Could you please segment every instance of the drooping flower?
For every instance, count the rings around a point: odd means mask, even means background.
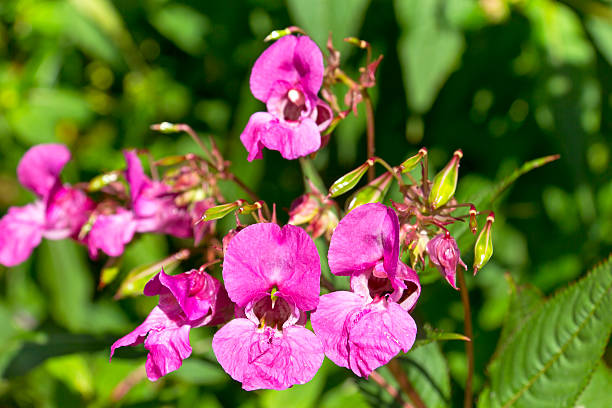
[[[262,53],[253,66],[250,79],[250,89],[255,97],[266,104],[267,112],[258,112],[252,115],[240,138],[248,152],[248,161],[261,158],[263,147],[279,151],[285,159],[295,159],[317,151],[321,145],[321,132],[330,124],[332,117],[331,109],[317,96],[322,84],[324,70],[322,53],[314,42],[307,36],[286,35],[278,40]]]
[[[236,303],[239,317],[229,322],[216,333],[213,339],[213,350],[220,364],[231,377],[240,382],[245,390],[264,389],[283,389],[310,381],[321,366],[324,356],[321,342],[313,333],[304,327],[306,320],[305,312],[316,308],[319,300],[320,280],[320,261],[315,245],[305,231],[289,224],[281,229],[277,224],[266,223],[251,225],[237,233],[230,241],[225,256],[223,267],[223,277],[230,299]]]
[[[431,261],[439,270],[448,282],[453,288],[458,289],[456,285],[456,269],[458,264],[467,270],[467,267],[460,257],[460,253],[455,239],[448,233],[441,233],[430,240],[427,244],[427,251]]]
[[[420,294],[420,283],[416,273],[399,260],[399,221],[394,211],[380,203],[362,205],[353,210],[341,220],[332,236],[328,256],[331,272],[337,275],[351,275],[351,291],[338,291],[321,296],[318,308],[311,316],[313,328],[323,343],[326,355],[337,365],[351,369],[358,376],[367,377],[372,371],[388,362],[402,349],[405,353],[413,346],[417,330],[416,325],[409,312],[414,306]]]
[[[231,317],[233,307],[223,287],[218,280],[202,271],[193,270],[172,276],[165,273],[163,270],[149,281],[144,288],[144,294],[148,296],[159,295],[159,304],[151,312],[142,324],[125,336],[119,339],[112,345],[110,357],[112,359],[115,349],[119,347],[139,345],[144,342],[145,347],[149,352],[146,363],[146,370],[149,380],[154,381],[167,374],[180,368],[184,359],[190,356],[192,351],[189,341],[190,328],[221,324]]]
[[[18,179],[22,185],[35,193],[39,199],[33,203],[22,207],[11,207],[8,212],[0,221],[0,263],[6,266],[14,266],[26,260],[34,248],[39,245],[42,238],[55,239],[76,238],[81,228],[85,224],[94,205],[93,201],[87,197],[85,193],[68,185],[62,185],[59,175],[64,166],[70,159],[70,152],[65,146],[58,144],[42,144],[33,147],[27,151],[20,161],[17,170]]]

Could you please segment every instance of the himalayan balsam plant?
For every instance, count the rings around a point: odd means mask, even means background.
[[[20,183],[38,196],[34,203],[11,208],[0,222],[0,264],[14,266],[26,260],[42,239],[71,239],[85,246],[91,259],[106,259],[101,286],[116,278],[107,273],[138,234],[157,233],[181,238],[184,248],[169,257],[124,278],[116,297],[135,295],[137,291],[160,298],[144,322],[109,346],[111,359],[118,348],[143,344],[148,353],[145,366],[147,378],[153,382],[178,369],[192,353],[189,332],[205,325],[216,328],[211,347],[222,369],[246,390],[270,389],[281,390],[311,381],[326,358],[358,377],[370,380],[405,406],[428,406],[399,361],[415,347],[431,341],[458,340],[465,342],[467,364],[465,407],[473,406],[474,346],[469,298],[464,271],[480,272],[492,257],[494,213],[476,207],[490,205],[519,175],[556,159],[553,155],[529,162],[491,191],[485,191],[472,202],[459,202],[455,196],[463,151],[455,150],[447,164],[433,175],[425,146],[395,166],[375,155],[375,124],[369,89],[376,85],[376,73],[383,56],[373,59],[369,43],[351,37],[346,41],[367,51],[366,65],[359,68],[359,78],[352,78],[342,69],[340,54],[329,40],[326,59],[317,45],[298,27],[273,32],[267,40],[275,40],[253,64],[250,80],[251,95],[265,104],[265,110],[252,114],[240,136],[250,162],[278,152],[286,160],[299,159],[306,181],[304,194],[296,198],[288,211],[288,225],[278,225],[276,205],[264,202],[235,175],[212,138],[206,144],[187,124],[154,124],[151,129],[165,133],[187,132],[202,152],[149,160],[150,176],[140,162],[146,150],[124,150],[125,168],[105,173],[88,182],[71,185],[61,183],[61,170],[72,156],[66,146],[55,144],[33,146],[22,158],[16,170]],[[563,346],[574,350],[585,362],[597,361],[602,352],[582,356],[573,341],[585,326],[595,333],[590,346],[595,349],[609,336],[611,323],[595,312],[558,332],[545,326],[549,315],[559,308],[583,307],[574,301],[582,289],[600,304],[597,310],[612,306],[610,287],[597,291],[590,277],[557,297],[566,303],[551,301],[534,313],[536,321],[520,317],[512,335],[508,333],[499,354],[519,353],[528,329],[536,336],[558,335]],[[367,161],[326,188],[311,161],[349,114],[357,114],[357,105],[364,104],[367,117]],[[543,399],[533,388],[548,386],[529,362],[512,364],[500,355],[491,365],[489,383],[478,400],[485,406],[538,406]],[[458,295],[463,305],[465,332],[460,334],[425,329],[426,325],[412,317],[435,269],[448,283],[448,300]],[[554,348],[551,355],[535,352],[534,363],[566,365],[545,374],[553,377],[565,368],[572,380],[585,384],[591,368],[570,370],[562,348]],[[216,221],[234,213],[235,225],[222,238],[216,234]],[[246,195],[242,197],[224,197],[218,182],[224,180],[237,185]],[[177,274],[167,274],[163,268],[187,260],[202,267]],[[548,404],[562,406],[579,395],[558,389]],[[472,232],[473,253],[463,254],[459,251],[469,240]],[[386,366],[400,390],[379,373]],[[385,199],[393,184],[397,186],[399,199]],[[336,199],[352,190],[343,209]],[[321,262],[328,263],[331,274],[322,274]],[[244,225],[244,215],[250,215],[254,223]],[[376,177],[375,166],[381,166],[384,172]],[[357,187],[367,173],[367,183]]]

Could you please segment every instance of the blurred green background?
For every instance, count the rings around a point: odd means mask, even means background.
[[[239,136],[250,115],[264,107],[249,94],[248,81],[251,65],[266,46],[262,40],[270,31],[292,25],[302,26],[323,48],[329,31],[342,54],[346,71],[354,74],[366,55],[340,40],[353,35],[371,42],[374,52],[385,56],[378,73],[379,83],[373,92],[376,114],[376,154],[396,165],[424,145],[429,149],[432,169],[440,169],[458,147],[464,150],[458,195],[465,200],[530,159],[554,153],[562,154],[561,160],[523,176],[496,207],[494,259],[475,278],[467,277],[475,313],[476,391],[485,384],[485,366],[493,353],[509,300],[508,273],[517,281],[532,283],[546,295],[576,279],[609,254],[612,243],[612,175],[609,165],[612,127],[612,11],[609,1],[571,0],[286,0],[231,0],[220,2],[189,0],[1,0],[0,13],[0,211],[32,201],[32,195],[17,183],[14,170],[22,154],[35,143],[58,142],[69,145],[75,159],[62,173],[67,182],[85,181],[105,171],[123,167],[122,147],[147,147],[155,157],[198,151],[187,135],[162,135],[147,130],[150,124],[164,121],[189,123],[198,133],[213,134],[235,171],[265,200],[285,209],[303,190],[299,164],[267,150],[263,160],[248,163]],[[283,392],[245,392],[218,367],[209,346],[213,332],[204,327],[191,332],[194,354],[180,370],[153,384],[142,377],[145,353],[141,346],[121,353],[108,364],[109,345],[141,322],[157,301],[142,297],[114,301],[110,290],[96,290],[103,261],[89,262],[85,249],[70,242],[45,241],[24,265],[0,269],[0,406],[28,407],[126,406],[231,407],[369,407],[394,404],[382,391],[327,362],[312,383]],[[410,354],[409,374],[420,391],[438,393],[441,407],[459,403],[466,372],[462,342],[425,345]],[[314,160],[327,185],[365,160],[365,116],[362,110],[339,125],[328,146]],[[440,279],[425,287],[414,314],[418,323],[461,333],[463,318],[459,295]],[[131,243],[120,268],[126,271],[170,254],[178,241],[150,235]],[[432,384],[424,384],[413,367],[442,374]],[[465,263],[471,264],[471,240],[463,250]]]

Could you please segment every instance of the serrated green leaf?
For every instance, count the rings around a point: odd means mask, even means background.
[[[612,327],[612,266],[609,258],[576,284],[560,292],[549,300],[526,321],[514,338],[510,340],[507,346],[489,366],[491,382],[491,392],[489,396],[492,407],[569,407],[574,404],[599,361],[609,338]]]
[[[576,408],[603,407],[612,405],[612,395],[610,391],[612,388],[612,370],[606,365],[604,361],[601,361],[598,366],[585,389],[580,395],[575,405]]]
[[[501,355],[523,326],[536,311],[542,306],[544,302],[542,293],[536,288],[530,285],[524,285],[518,286],[508,273],[506,277],[511,289],[511,298],[507,315],[506,315],[495,353],[493,359],[497,356]]]

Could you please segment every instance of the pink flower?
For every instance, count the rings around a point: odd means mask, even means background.
[[[136,230],[136,223],[132,212],[121,207],[117,207],[114,214],[106,214],[102,213],[97,215],[87,236],[85,242],[88,247],[90,257],[95,260],[98,255],[98,250],[101,250],[110,256],[115,257],[119,256],[123,253],[125,246],[132,240]]]
[[[316,308],[319,301],[320,279],[320,266],[319,257],[314,243],[303,229],[290,225],[281,228],[274,223],[251,225],[237,233],[229,243],[223,265],[223,277],[230,299],[236,303],[240,317],[233,320],[220,329],[213,338],[213,350],[220,364],[231,377],[240,382],[245,390],[264,389],[283,389],[310,381],[321,366],[324,356],[321,342],[313,333],[304,327],[306,320],[305,312]]]
[[[352,292],[340,291],[321,296],[318,308],[311,316],[313,328],[323,343],[325,354],[337,365],[351,369],[358,376],[367,377],[372,371],[388,362],[402,349],[405,353],[413,346],[417,330],[416,325],[409,312],[414,306],[420,294],[420,283],[416,273],[399,260],[399,221],[394,211],[382,204],[374,203],[357,207],[341,220],[332,236],[328,256],[331,272],[337,275],[350,275]]]
[[[241,140],[248,152],[248,161],[261,158],[263,147],[279,151],[285,159],[294,159],[307,155],[318,150],[322,144],[320,132],[328,126],[332,118],[331,108],[316,96],[322,84],[324,70],[322,53],[317,46],[309,37],[288,35],[279,39],[258,58],[253,67],[250,79],[250,89],[255,97],[266,104],[267,112],[258,112],[252,115],[241,136]]]
[[[226,321],[231,315],[233,307],[222,285],[214,278],[203,271],[193,270],[173,276],[165,274],[163,270],[149,281],[144,289],[144,294],[148,296],[159,295],[159,304],[151,312],[144,322],[130,333],[116,341],[111,348],[111,360],[117,347],[132,346],[143,343],[149,352],[146,363],[146,370],[149,380],[154,381],[167,374],[180,368],[184,359],[190,356],[192,350],[189,341],[189,332],[191,328],[220,324]]]
[[[42,144],[33,147],[27,151],[20,161],[17,170],[18,178],[21,184],[32,191],[38,196],[38,200],[23,207],[11,207],[8,212],[0,221],[0,263],[6,266],[14,266],[26,260],[43,237],[49,239],[64,239],[70,237],[76,238],[81,228],[87,221],[94,204],[82,191],[62,184],[59,175],[63,167],[70,159],[70,152],[65,146],[58,144]]]
[[[430,240],[427,244],[427,251],[431,261],[440,271],[448,282],[453,288],[458,289],[456,285],[456,273],[457,263],[464,267],[463,268],[467,270],[466,266],[460,257],[460,252],[454,238],[448,233],[441,233]]]
[[[132,150],[124,152],[127,165],[126,170],[126,178],[130,188],[131,205],[136,225],[136,232],[155,232],[172,235],[182,238],[191,238],[194,233],[192,216],[186,208],[178,207],[174,201],[174,194],[169,193],[169,187],[161,182],[150,180],[144,172],[136,151]]]

